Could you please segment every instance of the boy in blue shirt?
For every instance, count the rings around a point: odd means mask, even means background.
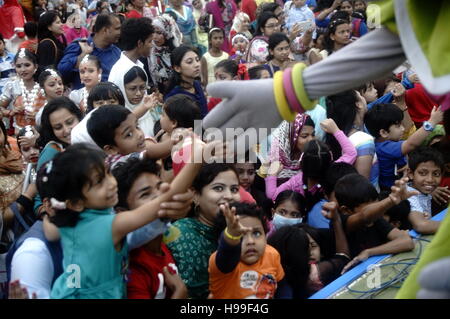
[[[441,153],[433,148],[427,147],[421,147],[410,153],[408,157],[408,178],[412,181],[408,186],[408,191],[416,191],[421,192],[417,195],[408,198],[411,208],[408,218],[414,230],[422,234],[434,234],[438,229],[441,222],[430,220],[432,213],[431,209],[432,193],[440,184],[444,167],[444,161]]]
[[[402,111],[397,105],[389,103],[375,105],[365,114],[364,121],[365,125],[370,134],[375,137],[375,148],[379,163],[379,168],[380,172],[379,179],[380,190],[389,190],[394,184],[396,177],[396,169],[406,165],[405,155],[417,148],[433,130],[436,125],[442,121],[443,117],[443,112],[436,107],[433,108],[429,120],[424,122],[422,127],[413,134],[405,141],[401,140],[405,130],[402,122],[406,109]]]

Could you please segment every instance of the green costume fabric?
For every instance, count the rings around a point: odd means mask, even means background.
[[[190,298],[197,299],[207,299],[209,292],[209,279],[208,268],[209,258],[212,253],[217,250],[217,239],[214,233],[214,229],[193,218],[185,218],[175,221],[164,236],[164,241],[170,250],[176,262],[179,274],[187,286]]]
[[[396,296],[397,299],[415,299],[418,291],[420,290],[418,279],[421,270],[427,265],[442,258],[450,256],[450,221],[449,210],[448,210],[445,218],[442,222],[434,238],[422,254],[422,256],[407,279],[404,283]]]

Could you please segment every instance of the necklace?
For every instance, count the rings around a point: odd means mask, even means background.
[[[34,104],[39,92],[40,92],[40,87],[38,83],[35,83],[35,84],[32,90],[27,90],[24,83],[23,79],[20,80],[20,85],[23,98],[23,103],[26,111],[33,112],[34,110]]]
[[[87,107],[87,101],[89,93],[86,88],[85,86],[83,89],[82,96],[83,94],[83,103],[82,108],[80,105],[80,109],[85,109],[86,111]]]

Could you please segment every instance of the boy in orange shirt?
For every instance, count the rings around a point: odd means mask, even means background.
[[[278,282],[284,278],[284,271],[281,265],[279,252],[266,243],[266,225],[263,219],[263,212],[254,205],[237,203],[231,208],[226,204],[220,206],[226,221],[227,226],[220,237],[218,250],[212,254],[209,261],[210,289],[213,298],[220,299],[241,299],[246,298],[269,299],[274,297]]]

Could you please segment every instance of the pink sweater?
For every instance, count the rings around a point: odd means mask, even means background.
[[[303,173],[300,169],[299,173],[289,179],[288,181],[277,187],[277,176],[269,176],[265,178],[266,190],[266,194],[267,198],[272,198],[270,199],[275,200],[278,194],[286,190],[291,190],[299,193],[304,195],[303,182]],[[357,157],[357,153],[355,148],[346,135],[340,130],[334,134],[334,136],[340,145],[342,150],[342,154],[340,158],[334,162],[342,162],[350,164],[354,164]]]

